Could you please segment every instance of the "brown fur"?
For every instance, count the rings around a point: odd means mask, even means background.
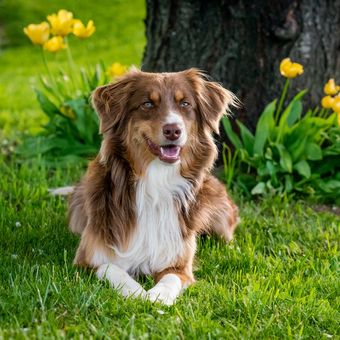
[[[93,95],[93,102],[100,118],[100,131],[103,135],[103,143],[99,154],[89,166],[86,174],[77,187],[71,199],[69,211],[70,226],[71,230],[81,234],[81,240],[75,260],[76,264],[85,266],[90,265],[91,257],[96,249],[102,250],[108,257],[114,256],[111,249],[112,245],[126,248],[136,225],[135,200],[135,184],[143,175],[148,165],[155,157],[146,146],[145,136],[157,142],[162,125],[165,112],[174,109],[182,115],[188,133],[188,141],[181,151],[181,175],[192,183],[194,200],[190,202],[188,211],[179,206],[178,213],[183,237],[186,243],[185,255],[172,266],[154,275],[157,282],[165,273],[176,273],[181,279],[183,284],[194,282],[192,267],[194,257],[195,239],[196,234],[205,231],[215,232],[223,237],[226,241],[230,241],[237,224],[238,216],[237,208],[228,196],[223,185],[209,174],[217,155],[217,151],[211,134],[218,131],[219,121],[228,106],[235,103],[235,99],[231,93],[218,84],[210,81],[200,72],[194,69],[181,72],[164,74],[145,73],[135,70],[122,77],[118,82],[98,88]],[[143,103],[150,100],[156,105],[153,109],[146,108]],[[189,107],[179,106],[183,99],[190,103]]]

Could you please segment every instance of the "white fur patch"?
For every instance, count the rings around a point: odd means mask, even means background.
[[[191,198],[191,184],[179,174],[179,164],[171,165],[156,159],[150,163],[144,178],[140,179],[137,184],[136,193],[137,224],[135,232],[126,251],[122,252],[118,249],[115,249],[115,256],[114,263],[120,267],[133,274],[143,273],[148,274],[159,272],[173,264],[182,255],[184,248],[184,243],[179,222],[176,202],[186,208],[188,202]]]
[[[165,124],[176,124],[181,128],[182,132],[180,138],[178,139],[176,144],[180,145],[184,145],[186,143],[187,139],[187,134],[186,127],[184,123],[184,121],[181,115],[175,112],[172,112],[172,111],[168,113],[165,120]]]
[[[128,297],[132,296],[137,297],[137,296],[144,297],[146,296],[146,292],[140,284],[133,279],[123,270],[117,266],[113,264],[103,264],[97,268],[97,276],[100,280],[107,279],[114,288],[120,292],[123,296]]]
[[[94,267],[99,267],[100,265],[110,263],[110,259],[103,251],[99,250],[95,250],[95,251],[92,257],[91,261],[91,265]]]
[[[184,122],[182,116],[180,114],[170,111],[166,116],[165,124],[177,124],[181,127],[185,126],[184,125]]]
[[[173,274],[166,274],[154,287],[147,292],[147,296],[149,300],[153,302],[157,301],[166,305],[172,305],[175,301],[179,295],[182,289],[182,284],[180,279],[177,275]]]

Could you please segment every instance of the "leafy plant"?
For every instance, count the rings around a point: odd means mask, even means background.
[[[260,117],[254,135],[242,122],[236,121],[239,131],[239,135],[234,132],[230,122],[227,118],[223,118],[222,123],[228,137],[235,150],[233,158],[229,149],[224,145],[224,162],[225,178],[228,184],[236,182],[241,189],[254,195],[277,194],[296,192],[301,193],[316,194],[331,200],[339,200],[340,192],[340,164],[339,160],[340,152],[340,128],[337,123],[337,112],[330,114],[323,109],[310,110],[303,116],[301,98],[305,95],[306,90],[299,92],[290,102],[281,114],[281,107],[288,88],[288,80],[278,105],[276,100],[267,105]]]
[[[101,139],[98,133],[98,119],[90,101],[91,92],[97,87],[122,74],[126,71],[126,66],[114,62],[107,72],[102,63],[91,69],[78,68],[74,62],[67,35],[73,34],[81,39],[88,38],[96,31],[92,19],[86,26],[78,19],[73,19],[73,13],[61,9],[57,14],[47,16],[49,23],[43,22],[37,25],[32,24],[23,29],[34,45],[40,45],[44,64],[47,72],[47,77],[40,76],[40,87],[35,89],[36,95],[41,108],[48,118],[48,122],[43,128],[43,132],[36,136],[28,138],[17,150],[26,157],[30,157],[40,154],[48,161],[58,160],[59,164],[73,160],[80,161],[85,161],[85,157],[92,156],[98,151]],[[54,53],[66,50],[69,66],[69,73],[60,70],[58,75],[54,75],[49,69],[44,50]],[[55,36],[49,39],[50,34]]]
[[[107,78],[103,65],[97,65],[93,72],[82,70],[81,75],[81,86],[78,86],[77,90],[72,92],[72,84],[68,77],[65,73],[61,72],[59,77],[54,78],[54,87],[47,80],[41,77],[42,89],[35,89],[36,95],[41,108],[48,118],[48,123],[44,126],[44,130],[37,136],[32,136],[26,139],[20,147],[18,151],[27,157],[31,157],[38,154],[44,155],[46,159],[51,161],[57,158],[61,161],[79,160],[83,157],[91,156],[97,152],[101,141],[98,131],[98,120],[97,115],[93,109],[90,100],[91,92],[98,86],[107,82]]]

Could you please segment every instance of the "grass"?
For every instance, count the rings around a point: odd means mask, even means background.
[[[258,202],[238,202],[241,209],[242,222],[237,231],[235,241],[228,246],[214,237],[204,237],[199,240],[196,269],[197,283],[188,289],[172,308],[132,299],[124,299],[106,284],[99,282],[91,273],[73,267],[72,262],[79,239],[68,231],[65,217],[66,203],[64,199],[48,196],[47,188],[72,183],[81,175],[82,169],[47,170],[39,160],[27,165],[13,161],[1,164],[0,228],[1,232],[0,249],[1,262],[0,273],[0,338],[21,337],[86,337],[140,338],[144,337],[159,338],[326,338],[339,336],[340,304],[338,265],[339,218],[329,213],[316,213],[305,203],[275,199]],[[142,282],[149,288],[152,284],[152,280],[143,278]]]
[[[105,283],[98,281],[92,273],[75,268],[71,265],[79,239],[67,230],[66,213],[66,201],[61,198],[48,196],[47,189],[77,182],[83,171],[81,167],[49,169],[39,158],[28,161],[0,155],[0,338],[90,338],[238,338],[340,338],[340,297],[338,268],[339,262],[339,217],[328,212],[316,212],[305,202],[295,202],[277,198],[254,202],[248,202],[238,198],[242,219],[234,241],[227,247],[221,240],[208,236],[199,239],[196,268],[197,283],[186,291],[172,307],[129,299],[124,299]],[[36,84],[36,74],[45,73],[38,50],[22,35],[22,27],[32,22],[40,22],[48,14],[63,8],[71,10],[82,20],[93,19],[98,29],[94,37],[84,41],[72,41],[73,54],[80,65],[92,64],[102,60],[107,64],[117,61],[127,64],[140,64],[145,42],[142,20],[146,14],[143,0],[127,1],[101,0],[98,5],[91,1],[45,1],[3,0],[0,4],[0,28],[9,38],[0,53],[0,138],[21,137],[24,131],[35,132],[44,119],[35,99],[31,86]],[[55,57],[49,56],[52,69],[66,68],[66,55],[61,53]],[[150,278],[140,278],[147,289],[154,284]],[[2,141],[2,153],[7,154],[11,146]]]

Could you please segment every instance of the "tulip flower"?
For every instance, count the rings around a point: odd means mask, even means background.
[[[337,94],[338,90],[338,86],[336,86],[334,79],[329,79],[327,83],[325,84],[324,89],[324,93],[328,95],[333,95]]]
[[[55,35],[64,37],[70,33],[72,33],[74,20],[73,19],[73,13],[63,9],[59,10],[57,14],[48,15],[47,18],[51,25],[51,33]]]
[[[328,109],[332,108],[332,106],[334,102],[334,98],[328,95],[328,96],[323,97],[321,101],[322,107]]]
[[[84,25],[80,20],[76,19],[77,20],[74,20],[73,30],[73,34],[79,38],[83,39],[86,38],[90,37],[95,31],[95,27],[93,21],[91,20],[88,22],[86,28]]]
[[[45,49],[53,53],[55,53],[62,49],[65,49],[66,47],[65,43],[64,45],[63,37],[59,36],[55,36],[49,40],[44,44],[44,49]]]
[[[112,64],[108,71],[109,74],[111,78],[112,78],[123,75],[127,70],[127,67],[117,62],[116,62]]]
[[[280,64],[280,71],[281,75],[287,78],[294,78],[300,75],[304,72],[303,67],[301,64],[291,62],[290,58],[286,58],[282,60]]]
[[[336,95],[338,96],[334,97],[334,100],[332,104],[332,108],[334,112],[338,113],[339,116],[340,112],[340,95]]]
[[[24,28],[24,32],[29,38],[33,44],[38,45],[42,45],[48,40],[50,32],[50,30],[49,26],[47,22],[42,22],[42,23],[35,25],[36,24],[31,24]]]

